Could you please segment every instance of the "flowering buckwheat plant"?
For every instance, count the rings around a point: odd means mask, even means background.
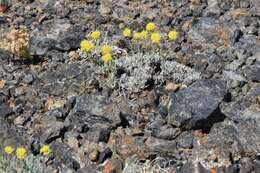
[[[43,145],[40,150],[40,153],[42,156],[34,156],[31,154],[29,154],[27,149],[23,147],[19,147],[15,149],[15,147],[9,146],[5,146],[3,149],[3,153],[2,155],[0,150],[0,172],[3,173],[22,173],[20,172],[29,173],[50,173],[51,171],[46,166],[44,163],[42,155],[43,156],[48,156],[51,152],[51,148],[47,145]]]
[[[117,89],[130,92],[131,93],[139,92],[148,88],[152,84],[157,85],[167,82],[164,80],[172,80],[178,83],[183,83],[187,84],[200,78],[200,74],[195,73],[190,68],[181,65],[174,61],[167,61],[175,55],[172,53],[170,58],[168,52],[172,50],[168,47],[176,43],[180,37],[179,31],[172,29],[165,33],[161,31],[159,25],[153,22],[149,22],[142,28],[134,28],[126,27],[119,33],[120,37],[120,41],[123,40],[125,46],[120,47],[120,48],[113,44],[116,42],[105,35],[107,34],[100,31],[91,31],[86,38],[82,40],[78,52],[81,58],[95,67],[95,71],[90,76],[91,79],[85,79],[88,81],[103,81],[98,84],[102,88],[106,88]],[[118,38],[118,33],[115,37],[111,38]],[[166,68],[170,65],[170,69]],[[191,75],[193,72],[195,75]]]

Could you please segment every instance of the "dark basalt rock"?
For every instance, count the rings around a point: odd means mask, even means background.
[[[27,28],[30,35],[30,50],[33,60],[24,60],[0,49],[0,155],[7,144],[15,147],[22,146],[27,148],[28,152],[38,156],[41,146],[48,143],[53,151],[46,157],[48,166],[55,168],[53,172],[70,173],[122,172],[127,173],[141,172],[131,168],[131,164],[151,162],[151,166],[171,167],[175,173],[260,173],[260,141],[259,137],[260,117],[260,83],[259,59],[260,55],[259,28],[260,5],[259,0],[179,0],[165,1],[157,0],[129,1],[85,0],[81,1],[61,0],[27,0],[25,1],[14,1],[0,18],[0,38],[14,29]],[[165,76],[163,71],[173,70],[169,67],[164,67],[159,62],[150,66],[153,70],[152,75],[162,74],[160,83],[154,78],[149,81],[149,87],[139,93],[132,93],[121,89],[116,90],[106,87],[105,80],[97,80],[101,77],[106,79],[108,71],[100,72],[96,67],[104,64],[97,64],[82,57],[78,50],[82,39],[90,39],[88,34],[95,29],[101,31],[103,37],[98,41],[92,40],[97,49],[105,43],[115,46],[114,57],[125,61],[116,47],[139,52],[132,44],[132,39],[123,38],[122,30],[127,27],[137,32],[143,30],[148,22],[155,22],[164,38],[171,29],[180,32],[179,40],[169,42],[165,38],[160,46],[169,63],[175,61],[188,67],[195,73],[200,73],[201,80],[195,79],[187,83],[182,83],[182,78],[172,82],[173,75]],[[173,92],[165,89],[165,85],[175,82],[179,88]],[[61,105],[52,107],[45,101],[62,101]],[[125,70],[118,70],[116,78],[123,74],[129,75]],[[94,151],[98,152],[94,159],[88,156]],[[100,59],[99,54],[95,52],[92,57]],[[150,48],[144,50],[150,54]],[[179,74],[186,73],[181,69]],[[194,78],[190,74],[187,78]]]
[[[10,115],[14,114],[14,110],[10,107],[5,104],[1,104],[0,107],[0,117],[6,118]]]
[[[254,65],[247,66],[244,71],[245,71],[245,75],[250,81],[259,82],[260,82],[260,61],[256,61]]]
[[[86,133],[85,138],[91,141],[93,140],[97,142],[100,141],[107,141],[111,130],[121,123],[120,112],[117,106],[111,102],[108,98],[100,95],[95,94],[93,95],[88,95],[80,96],[76,98],[76,103],[74,107],[68,116],[65,121],[67,128],[71,129],[75,129],[81,133]]]
[[[98,164],[102,163],[107,159],[111,158],[113,153],[110,148],[106,148],[106,149],[102,151],[99,155],[98,163],[100,163]]]
[[[233,164],[234,162],[241,161],[241,165],[243,162],[246,164],[252,163],[251,160],[239,160],[243,157],[249,157],[256,158],[260,150],[260,144],[259,127],[255,124],[251,122],[241,121],[241,123],[236,124],[231,122],[225,121],[226,122],[217,123],[212,127],[210,132],[207,136],[203,137],[203,143],[200,143],[199,137],[194,143],[193,156],[189,159],[202,163],[206,160],[209,159],[205,165],[207,168],[216,167],[220,167],[222,166],[227,167]]]
[[[224,120],[225,116],[221,112],[219,108],[220,103],[224,100],[226,93],[227,95],[226,87],[224,81],[216,80],[203,80],[193,84],[193,85],[186,89],[180,91],[171,95],[171,99],[169,105],[168,104],[169,111],[167,119],[168,123],[183,129],[203,129],[208,130],[215,123]]]

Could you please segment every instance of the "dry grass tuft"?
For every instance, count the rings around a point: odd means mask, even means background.
[[[21,58],[27,59],[30,58],[29,48],[30,44],[29,42],[30,40],[29,34],[27,30],[26,29],[23,29],[19,30],[11,30],[11,31],[0,36],[0,50],[5,51],[9,53],[11,53]]]

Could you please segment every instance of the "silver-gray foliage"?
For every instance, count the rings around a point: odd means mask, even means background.
[[[0,172],[3,173],[50,173],[50,172],[47,167],[41,160],[39,157],[33,156],[31,155],[22,160],[18,159],[14,156],[0,155]]]
[[[162,56],[158,53],[145,53],[147,54],[140,53],[135,54],[127,55],[114,59],[112,63],[108,65],[107,64],[103,65],[105,66],[96,64],[92,73],[88,73],[86,81],[92,81],[94,80],[99,81],[99,85],[104,88],[120,89],[120,90],[137,93],[148,87],[151,81],[155,84],[158,85],[167,81],[178,83],[182,83],[188,85],[197,80],[201,78],[201,74],[193,69],[175,61],[169,60]],[[93,67],[93,63],[91,66]]]

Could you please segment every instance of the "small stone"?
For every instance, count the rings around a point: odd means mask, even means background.
[[[109,159],[105,164],[103,171],[105,173],[111,173],[115,171],[115,167],[111,161]]]
[[[27,89],[25,86],[22,86],[15,88],[14,92],[14,96],[17,97],[25,94]]]
[[[94,162],[98,160],[99,155],[99,151],[97,150],[92,151],[89,155],[89,159]]]
[[[166,91],[170,92],[174,92],[178,90],[180,86],[176,84],[171,82],[172,83],[168,83],[165,88]]]
[[[67,139],[67,144],[72,148],[77,149],[79,145],[77,138],[73,137]]]
[[[121,172],[122,170],[122,164],[120,160],[115,159],[111,159],[111,160],[106,161],[103,169],[103,173],[110,173]]]
[[[47,116],[51,116],[62,119],[66,117],[66,116],[63,110],[59,108],[57,108],[49,110],[46,114]]]
[[[258,96],[257,97],[257,101],[260,106],[260,95]]]
[[[3,104],[1,105],[0,106],[0,117],[4,117],[5,118],[14,113],[13,109],[10,107],[4,104]]]
[[[70,51],[68,55],[70,59],[74,60],[78,60],[80,57],[80,55],[74,51],[71,51],[71,53]]]
[[[23,81],[23,82],[27,84],[31,84],[34,80],[34,78],[32,74],[28,74],[24,76]]]
[[[62,122],[53,122],[53,120],[48,120],[50,121],[46,121],[46,125],[48,125],[43,129],[42,130],[42,134],[40,138],[42,143],[48,143],[54,141],[56,139],[61,137],[64,131],[64,126]]]
[[[4,13],[7,9],[8,7],[5,5],[0,5],[0,13]]]
[[[60,108],[64,107],[65,103],[65,101],[63,100],[56,100],[49,98],[51,99],[47,99],[47,101],[45,103],[45,108],[48,110],[59,108]]]
[[[102,1],[103,3],[101,3],[99,10],[100,14],[102,15],[106,15],[110,14],[112,10],[111,9],[109,5],[104,3],[106,2],[107,1]]]
[[[3,89],[5,85],[6,81],[4,80],[0,80],[0,89]]]
[[[17,125],[23,125],[24,123],[27,119],[27,118],[23,116],[19,116],[14,120],[14,124]]]
[[[110,148],[107,148],[101,152],[99,156],[98,162],[99,164],[102,163],[109,158],[111,158],[113,153]]]

